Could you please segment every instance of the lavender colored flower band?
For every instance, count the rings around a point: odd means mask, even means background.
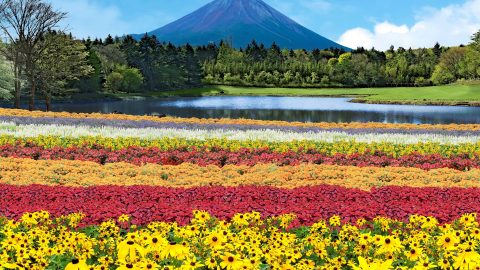
[[[139,121],[131,120],[92,119],[86,118],[60,118],[46,117],[40,118],[30,117],[0,116],[0,122],[10,122],[19,125],[56,125],[77,126],[100,127],[135,128],[166,128],[192,130],[202,129],[203,130],[213,130],[217,129],[246,131],[244,130],[263,130],[268,129],[281,131],[300,132],[318,132],[333,131],[342,132],[353,135],[358,134],[368,134],[372,133],[379,134],[432,134],[456,136],[471,136],[480,135],[480,131],[439,130],[421,129],[408,130],[398,129],[385,129],[381,128],[377,129],[372,128],[358,129],[347,129],[333,128],[325,129],[313,127],[297,127],[287,126],[265,125],[221,124],[178,123],[170,122]]]

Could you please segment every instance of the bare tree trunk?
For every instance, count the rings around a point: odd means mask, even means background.
[[[31,111],[35,110],[35,97],[36,85],[34,76],[31,76],[30,79],[30,93],[29,110]]]
[[[47,112],[51,111],[51,96],[49,94],[45,93],[45,98],[46,110]]]
[[[15,64],[14,70],[15,84],[15,102],[14,104],[15,108],[19,109],[21,104],[20,105],[21,99],[21,83],[20,79],[21,75],[20,68],[18,65],[19,64]]]
[[[20,82],[15,82],[15,104],[14,104],[16,109],[20,109],[21,103],[21,89]]]

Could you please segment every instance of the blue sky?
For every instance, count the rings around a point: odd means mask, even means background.
[[[391,44],[398,46],[411,47],[431,46],[437,41],[446,45],[457,45],[461,43],[467,43],[471,34],[480,28],[480,0],[331,0],[263,0],[272,6],[298,22],[320,34],[350,47],[361,46],[385,49]],[[208,0],[66,0],[50,0],[56,7],[69,12],[69,17],[64,25],[78,37],[95,36],[103,37],[108,33],[119,35],[127,33],[141,33],[153,30],[181,17],[211,1]]]

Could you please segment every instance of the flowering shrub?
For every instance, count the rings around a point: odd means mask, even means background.
[[[28,117],[34,117],[39,118],[43,117],[58,118],[81,118],[100,119],[123,120],[143,121],[180,123],[187,124],[191,123],[229,125],[227,124],[244,125],[277,126],[306,127],[314,127],[326,129],[381,129],[416,130],[420,129],[431,130],[455,130],[476,131],[480,130],[480,124],[442,124],[438,125],[426,124],[406,124],[374,123],[333,123],[329,122],[313,123],[290,122],[278,121],[272,121],[245,119],[209,119],[187,118],[166,117],[160,118],[153,116],[140,116],[113,114],[87,113],[51,112],[20,110],[0,108],[0,115],[5,116]]]
[[[269,149],[254,149],[244,148],[237,151],[229,151],[225,149],[178,149],[165,151],[154,147],[150,148],[132,147],[116,150],[99,147],[95,148],[81,147],[61,147],[45,148],[33,145],[2,145],[0,149],[0,157],[29,158],[39,160],[56,160],[63,159],[72,160],[91,161],[102,164],[108,163],[125,162],[137,165],[151,163],[165,165],[178,165],[184,163],[190,163],[202,166],[214,165],[222,167],[226,165],[242,165],[253,166],[257,164],[275,164],[281,166],[294,166],[306,163],[314,164],[337,165],[365,167],[413,167],[428,170],[443,168],[450,168],[460,170],[467,170],[473,168],[480,168],[480,160],[478,156],[471,157],[465,154],[456,156],[445,157],[438,154],[431,154],[425,155],[413,153],[396,158],[382,153],[366,154],[342,154],[338,153],[332,156],[313,150],[306,152],[301,151],[275,152]]]
[[[374,132],[358,133],[349,133],[335,130],[309,131],[300,132],[279,130],[275,129],[262,129],[234,130],[221,128],[213,129],[156,128],[130,128],[106,126],[97,127],[87,126],[58,125],[54,124],[46,125],[28,125],[0,122],[0,135],[8,135],[22,138],[25,137],[50,136],[72,138],[91,137],[114,138],[132,138],[144,140],[156,140],[164,138],[168,138],[203,141],[208,140],[223,140],[243,142],[258,142],[277,143],[297,141],[306,141],[314,143],[318,142],[331,143],[342,142],[373,143],[384,143],[399,145],[408,145],[428,142],[442,145],[447,144],[451,145],[468,144],[473,144],[480,141],[480,134],[459,135],[427,133],[426,134],[418,133],[413,134],[395,133],[378,133]]]
[[[298,216],[293,226],[310,225],[316,221],[335,215],[341,215],[345,221],[355,221],[361,218],[371,219],[380,215],[405,221],[412,214],[433,216],[441,222],[451,222],[465,213],[480,213],[480,189],[452,188],[451,189],[395,187],[373,188],[370,192],[333,186],[317,186],[292,189],[284,189],[264,186],[260,187],[220,187],[172,188],[145,186],[122,187],[116,186],[98,186],[85,188],[53,187],[35,185],[23,186],[0,185],[0,214],[10,218],[19,218],[26,212],[45,210],[56,216],[79,212],[86,214],[85,224],[98,224],[106,220],[125,214],[130,215],[134,224],[146,224],[153,221],[174,221],[185,225],[191,217],[191,211],[196,209],[205,210],[221,219],[232,218],[236,213],[243,212],[258,211],[264,216],[278,215],[292,213]]]
[[[253,140],[239,141],[223,139],[210,139],[204,140],[173,138],[167,137],[153,140],[127,137],[112,138],[102,137],[76,137],[78,138],[54,136],[18,137],[7,135],[0,135],[0,145],[4,145],[27,146],[34,145],[46,148],[61,147],[67,148],[71,147],[106,148],[114,150],[126,149],[133,146],[145,148],[157,148],[163,151],[179,150],[190,150],[188,151],[199,149],[214,151],[220,149],[224,149],[228,151],[239,151],[244,148],[255,149],[268,149],[275,152],[283,153],[292,151],[306,153],[310,152],[323,154],[330,156],[337,154],[344,154],[349,155],[375,153],[383,153],[388,156],[397,157],[413,154],[419,154],[423,155],[436,154],[448,157],[452,156],[465,155],[472,157],[480,155],[480,142],[460,144],[456,145],[427,142],[422,142],[415,144],[392,144],[383,142],[381,143],[367,143],[348,141],[337,142],[305,141],[273,142],[257,141]]]
[[[399,129],[396,125],[392,125],[391,128],[369,128],[371,124],[367,124],[363,127],[351,128],[323,128],[320,126],[304,126],[300,125],[296,126],[260,124],[231,124],[203,123],[200,121],[196,123],[165,122],[142,120],[128,120],[101,118],[69,118],[47,117],[10,116],[0,115],[0,122],[5,123],[19,125],[54,125],[71,126],[96,127],[136,128],[158,128],[193,130],[210,130],[214,131],[218,129],[232,131],[261,130],[274,130],[288,132],[306,133],[311,132],[319,133],[322,132],[340,132],[352,135],[361,134],[394,134],[413,135],[417,134],[422,135],[428,135],[473,136],[479,136],[480,130],[458,130],[436,129]]]
[[[373,187],[390,186],[435,187],[480,187],[480,169],[475,169],[463,172],[451,169],[438,169],[427,171],[415,168],[390,167],[384,168],[306,164],[295,166],[279,166],[271,164],[259,164],[252,166],[245,166],[227,165],[222,168],[210,165],[205,167],[197,165],[186,163],[177,166],[148,164],[143,166],[121,163],[111,163],[103,166],[97,163],[81,161],[52,160],[38,161],[27,159],[0,158],[0,183],[20,185],[28,185],[33,184],[73,186],[118,185],[146,185],[170,187],[227,186],[240,186],[249,185],[262,186],[266,185],[287,188],[293,188],[328,184],[360,189],[369,190]]]
[[[162,118],[143,116],[31,112],[0,109],[0,269],[124,270],[129,269],[351,269],[480,269],[480,229],[476,213],[480,211],[480,125],[424,125],[369,123],[292,123],[254,120]]]
[[[296,216],[289,214],[262,219],[259,212],[238,213],[230,220],[218,220],[205,211],[194,211],[194,215],[187,225],[181,226],[175,223],[153,222],[143,227],[130,225],[130,215],[123,215],[90,228],[78,228],[78,224],[85,216],[81,214],[73,214],[52,219],[47,211],[26,213],[17,221],[0,219],[0,241],[3,251],[0,255],[0,265],[5,269],[120,269],[269,269],[419,269],[474,269],[480,266],[480,255],[477,248],[480,230],[476,214],[466,214],[452,223],[440,225],[434,217],[411,215],[407,223],[379,216],[369,220],[358,220],[355,225],[343,224],[341,216],[333,216],[324,220],[318,220],[309,227],[291,230],[290,225]]]

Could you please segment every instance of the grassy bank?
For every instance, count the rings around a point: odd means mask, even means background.
[[[354,102],[371,103],[402,104],[459,105],[480,105],[480,82],[474,83],[455,84],[443,86],[423,87],[373,88],[337,89],[274,88],[252,88],[221,86],[212,86],[203,88],[162,92],[149,93],[149,95],[157,97],[180,96],[212,96],[221,95],[244,96],[312,96],[341,97],[355,97]]]

